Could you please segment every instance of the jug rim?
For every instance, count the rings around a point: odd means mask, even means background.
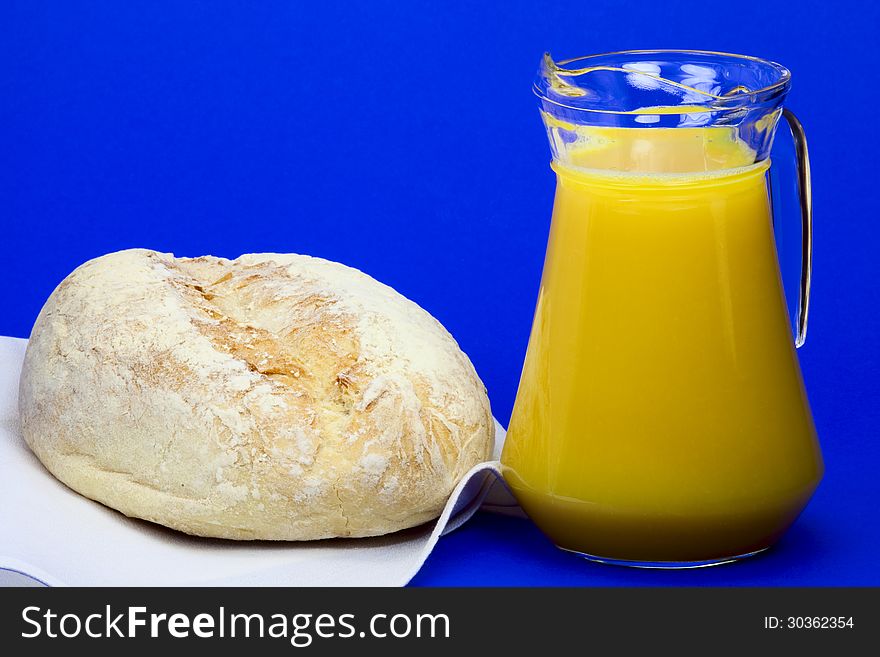
[[[791,81],[791,73],[788,68],[772,60],[748,55],[718,51],[690,49],[632,49],[597,53],[571,58],[555,62],[548,51],[544,53],[539,74],[532,86],[533,92],[543,101],[571,110],[596,113],[629,115],[638,114],[653,114],[660,110],[670,110],[679,109],[681,113],[689,113],[721,110],[760,104],[776,98],[788,91]],[[669,104],[630,110],[606,109],[566,103],[556,98],[549,97],[548,89],[540,84],[550,75],[562,71],[572,71],[577,69],[562,69],[571,64],[590,60],[627,55],[694,55],[700,57],[714,57],[766,66],[776,72],[778,79],[757,89],[745,89],[719,96],[700,91],[708,101],[701,104],[693,104],[685,108],[679,105]],[[627,72],[645,75],[651,75],[635,69]],[[657,76],[653,76],[671,84],[679,83]]]

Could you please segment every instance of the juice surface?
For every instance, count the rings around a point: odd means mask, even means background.
[[[597,129],[580,149],[569,150],[570,162],[555,165],[557,189],[547,254],[526,360],[503,454],[504,475],[526,512],[558,546],[607,559],[656,562],[724,559],[766,548],[794,521],[822,477],[822,462],[794,348],[776,258],[765,172],[769,163],[751,164],[748,150],[717,128]]]

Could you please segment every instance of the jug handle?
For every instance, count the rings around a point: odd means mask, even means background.
[[[801,212],[802,228],[802,254],[797,326],[797,332],[795,338],[795,347],[800,348],[805,342],[806,338],[811,285],[813,241],[812,232],[812,200],[810,167],[807,143],[803,127],[795,115],[788,109],[783,109],[783,115],[789,127],[794,143],[797,162],[799,203]]]

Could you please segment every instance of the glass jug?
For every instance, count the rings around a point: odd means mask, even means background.
[[[758,553],[774,543],[801,513],[822,477],[823,464],[795,350],[805,338],[810,281],[811,215],[807,150],[800,123],[782,104],[790,85],[790,72],[778,64],[745,56],[695,51],[629,51],[580,58],[557,64],[546,54],[534,86],[551,145],[557,188],[543,273],[528,349],[502,458],[503,475],[526,513],[559,547],[596,560],[636,566],[691,567],[725,562]],[[780,116],[786,118],[795,141],[798,164],[803,253],[796,337],[792,336],[775,244],[768,180],[770,150]]]

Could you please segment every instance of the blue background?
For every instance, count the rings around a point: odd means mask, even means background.
[[[560,57],[631,48],[692,48],[742,52],[783,62],[794,72],[790,103],[807,127],[813,164],[816,251],[813,306],[808,344],[800,356],[826,458],[826,479],[802,518],[774,551],[741,564],[689,572],[650,572],[595,565],[556,551],[528,522],[483,515],[441,542],[414,583],[424,585],[880,584],[877,448],[878,292],[877,120],[877,4],[864,2],[579,1],[547,3],[369,2],[3,2],[0,11],[0,233],[3,260],[0,334],[26,337],[41,304],[59,281],[85,259],[135,245],[187,255],[288,251],[318,255],[360,268],[418,302],[446,325],[472,359],[489,390],[496,417],[508,422],[538,286],[553,194],[548,149],[530,86],[540,55],[547,48]]]

